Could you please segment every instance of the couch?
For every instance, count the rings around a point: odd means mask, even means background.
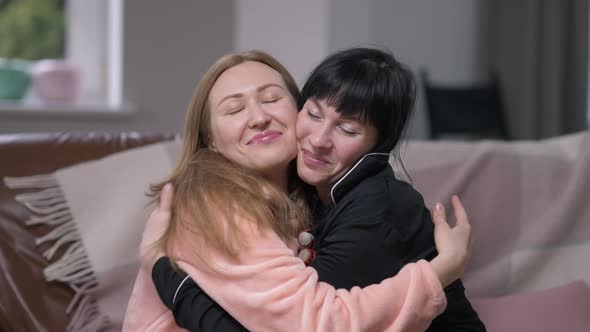
[[[518,231],[510,227],[513,218],[527,219],[527,211],[514,212],[515,205],[529,207],[540,204],[548,210],[528,214],[532,219],[551,225],[560,221],[564,227],[556,226],[556,232],[526,232],[527,236],[535,239],[542,238],[544,242],[532,242],[538,247],[562,238],[584,240],[585,225],[590,224],[590,166],[580,162],[590,151],[561,153],[561,147],[570,141],[519,144],[487,142],[479,143],[439,143],[417,142],[409,144],[404,159],[414,185],[424,196],[429,206],[456,193],[462,197],[471,217],[474,230],[474,250],[472,262],[465,278],[470,296],[490,331],[549,331],[558,326],[568,331],[581,331],[580,326],[590,326],[590,293],[587,282],[590,278],[585,269],[565,266],[556,278],[551,271],[568,251],[548,251],[536,255],[522,248]],[[65,331],[68,319],[64,311],[75,293],[63,284],[44,281],[43,269],[48,263],[41,253],[43,249],[35,245],[35,237],[47,232],[49,226],[25,226],[24,222],[31,213],[14,199],[14,193],[0,181],[0,331]],[[103,157],[113,153],[174,138],[173,134],[140,133],[133,132],[117,134],[93,133],[69,133],[0,135],[0,179],[6,176],[22,176],[49,173],[66,166]],[[590,147],[586,135],[575,139],[578,148]],[[541,199],[528,202],[522,200],[523,191]],[[556,193],[552,194],[543,191],[542,184],[552,184]],[[530,180],[530,176],[538,176],[539,181],[534,183],[522,182],[519,178]],[[559,201],[560,197],[578,197],[571,203]],[[517,227],[521,231],[531,226],[521,222]],[[559,179],[551,180],[554,172]],[[521,269],[515,272],[515,262]],[[506,216],[506,220],[499,220],[499,216]],[[558,219],[568,215],[567,221]],[[554,255],[544,260],[545,254]],[[575,176],[573,180],[562,177]],[[579,252],[572,249],[574,257]],[[546,204],[555,204],[554,209]],[[392,160],[394,167],[400,166]]]
[[[42,255],[42,248],[37,247],[34,240],[38,236],[47,232],[46,226],[28,227],[23,224],[31,213],[14,200],[14,195],[0,180],[0,331],[65,331],[67,322],[65,311],[74,293],[67,287],[58,283],[48,283],[44,281],[42,270],[48,263]],[[173,139],[173,135],[154,134],[130,132],[118,134],[92,133],[19,134],[9,135],[0,135],[0,178],[7,176],[20,176],[49,173],[63,167],[98,158],[120,151],[164,140]]]

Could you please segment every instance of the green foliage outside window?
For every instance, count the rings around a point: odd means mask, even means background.
[[[0,58],[15,58],[29,60],[37,60],[45,58],[64,58],[64,36],[65,32],[64,15],[64,0],[0,0]]]

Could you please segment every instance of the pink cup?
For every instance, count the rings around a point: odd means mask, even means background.
[[[65,60],[40,60],[32,67],[32,73],[33,89],[41,101],[48,103],[73,103],[78,100],[80,92],[80,71],[78,67],[71,63]]]

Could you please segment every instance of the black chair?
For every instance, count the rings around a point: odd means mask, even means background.
[[[427,73],[423,70],[421,74],[424,87],[432,139],[462,139],[466,140],[489,139],[509,140],[509,136],[505,125],[503,105],[497,77],[493,76],[490,82],[472,86],[451,86],[435,85],[429,82]]]

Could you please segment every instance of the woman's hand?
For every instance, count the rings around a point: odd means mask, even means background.
[[[447,222],[444,207],[441,203],[437,203],[432,216],[434,224],[434,236],[438,254],[431,262],[432,266],[439,277],[444,288],[461,277],[464,273],[471,250],[471,227],[465,210],[461,202],[457,196],[452,196],[452,203],[456,219],[456,225],[451,228]]]
[[[160,201],[158,206],[152,212],[146,223],[139,249],[140,259],[142,268],[146,269],[150,273],[156,261],[163,256],[165,256],[163,245],[159,241],[167,231],[170,223],[173,198],[173,189],[172,185],[168,183],[163,188],[160,194]]]

